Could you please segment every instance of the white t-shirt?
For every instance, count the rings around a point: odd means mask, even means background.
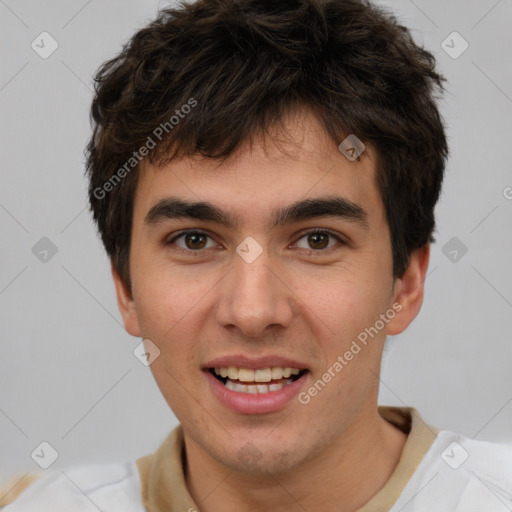
[[[398,512],[510,512],[512,508],[512,446],[481,441],[477,441],[449,431],[440,431],[434,442],[409,481],[391,511]]]
[[[418,464],[418,451],[414,448],[419,444],[417,432],[421,429],[420,420],[415,419],[408,442],[415,443],[409,445],[390,480],[369,503],[357,512],[477,512],[512,512],[512,445],[500,444],[474,440],[446,430],[439,431]],[[136,461],[120,464],[79,466],[60,471],[53,471],[41,477],[32,484],[12,503],[3,508],[2,512],[125,512],[186,512],[199,509],[189,494],[183,477],[179,454],[182,440],[175,431],[161,452],[159,464],[166,464],[155,471],[152,478],[156,481],[155,473],[168,472],[166,486],[156,482],[152,492],[156,490],[173,495],[172,499],[149,500],[148,510],[144,507],[141,489],[141,474]],[[391,505],[387,506],[390,497],[399,495],[398,499],[392,498]],[[415,409],[399,408],[405,411]]]
[[[135,461],[123,464],[95,465],[76,466],[62,471],[53,471],[41,477],[33,483],[12,503],[1,509],[4,512],[118,512],[145,512],[141,497],[139,473]]]

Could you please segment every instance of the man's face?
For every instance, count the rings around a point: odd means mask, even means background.
[[[397,287],[392,277],[392,249],[384,207],[376,186],[374,153],[368,146],[359,161],[349,161],[326,136],[312,116],[289,120],[287,142],[281,138],[281,148],[261,140],[224,163],[198,158],[175,161],[160,170],[145,164],[135,196],[130,261],[133,301],[123,315],[128,332],[152,341],[161,352],[150,366],[161,392],[183,427],[189,446],[238,471],[278,472],[292,469],[353,432],[375,413],[378,390],[378,377],[385,334],[397,319],[376,323],[395,302]],[[227,213],[237,224],[231,227],[215,221],[173,216],[171,207],[153,208],[170,197],[187,202],[206,202]],[[274,212],[305,200],[336,198],[352,207],[339,210],[340,215],[288,216],[273,226]],[[357,337],[371,326],[373,330],[364,345]],[[293,368],[288,380],[280,375],[282,368]],[[176,238],[186,230],[198,230],[196,234]],[[230,379],[215,376],[215,369],[225,375],[228,367]],[[320,379],[316,392],[308,390]]]

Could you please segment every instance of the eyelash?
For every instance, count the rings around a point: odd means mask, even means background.
[[[298,239],[299,240],[307,236],[317,234],[322,234],[327,235],[337,240],[342,245],[346,245],[346,242],[335,233],[327,229],[317,228],[301,233]],[[212,237],[208,233],[198,230],[193,229],[187,230],[181,232],[165,243],[168,246],[173,245],[175,241],[188,235],[196,235],[205,236],[211,239]],[[336,248],[335,246],[322,249],[309,249],[309,253],[327,253]],[[177,247],[181,250],[190,253],[202,253],[207,249],[190,250]]]

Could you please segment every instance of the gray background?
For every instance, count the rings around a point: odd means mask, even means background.
[[[14,474],[40,470],[29,454],[44,440],[60,453],[52,470],[80,463],[129,460],[154,451],[176,422],[149,372],[131,353],[140,341],[125,333],[117,307],[107,259],[86,208],[86,182],[83,176],[83,150],[90,131],[88,111],[92,95],[91,76],[102,62],[117,53],[133,32],[151,20],[162,2],[126,0],[27,1],[0,0],[1,76],[0,80],[1,158],[0,220],[1,230],[0,273],[1,348],[0,371],[0,484]],[[382,374],[381,404],[415,406],[430,424],[481,439],[512,442],[512,257],[512,200],[511,145],[512,95],[511,39],[512,1],[398,0],[385,2],[438,58],[440,68],[450,82],[442,106],[451,146],[444,191],[437,210],[438,224],[437,242],[433,247],[423,310],[406,332],[391,339]],[[43,30],[49,32],[60,46],[48,59],[42,59],[30,46]],[[459,58],[451,58],[440,45],[455,30],[470,44]],[[57,254],[42,263],[31,250],[45,236],[57,247]],[[461,50],[461,40],[447,39],[452,53]],[[462,257],[461,243],[469,250]]]

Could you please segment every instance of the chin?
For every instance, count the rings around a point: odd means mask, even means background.
[[[301,462],[299,453],[291,448],[286,450],[281,447],[281,452],[273,448],[264,448],[261,450],[249,441],[236,452],[224,457],[220,462],[236,473],[249,476],[265,477],[282,475],[291,471]]]

